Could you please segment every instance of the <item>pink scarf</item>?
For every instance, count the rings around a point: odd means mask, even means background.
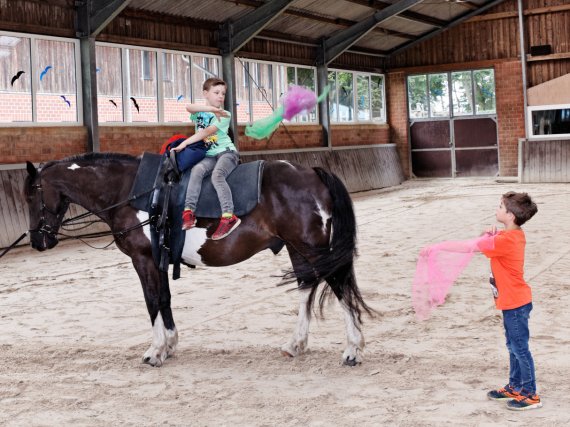
[[[446,241],[424,247],[421,251],[418,260],[412,290],[412,304],[418,320],[426,320],[430,315],[432,309],[444,303],[450,288],[472,259],[475,253],[484,250],[490,250],[494,248],[494,236],[487,233],[481,237],[473,239],[458,241]]]

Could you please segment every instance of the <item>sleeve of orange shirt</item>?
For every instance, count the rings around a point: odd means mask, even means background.
[[[501,231],[496,235],[495,235],[493,240],[494,246],[493,248],[483,247],[479,244],[479,248],[484,255],[489,258],[504,256],[512,249],[512,241]]]

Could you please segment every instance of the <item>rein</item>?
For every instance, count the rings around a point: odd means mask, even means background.
[[[37,228],[28,230],[9,246],[0,254],[0,259],[18,244],[18,243],[32,232],[44,233],[49,235],[56,236],[56,235],[75,239],[79,240],[88,246],[95,249],[105,249],[114,243],[117,239],[121,239],[129,232],[145,226],[154,221],[154,216],[148,219],[135,225],[118,232],[107,231],[103,232],[88,233],[79,235],[72,235],[53,231],[50,225],[46,223],[46,212],[49,213],[59,219],[65,214],[59,214],[48,209],[43,198],[43,188],[41,182],[41,174],[40,176],[40,183],[34,186],[40,194],[40,221]],[[88,224],[81,228],[88,227],[96,222],[100,222],[101,220],[78,222],[77,221],[92,215],[96,215],[127,204],[133,200],[148,194],[155,190],[158,186],[154,186],[151,189],[135,195],[127,199],[100,210],[96,211],[89,211],[71,218],[69,218],[61,222],[61,227],[72,225]],[[83,239],[87,239],[111,236],[114,236],[113,240],[105,246],[100,248],[92,246]]]

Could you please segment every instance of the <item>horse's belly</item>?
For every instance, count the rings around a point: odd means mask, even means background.
[[[208,240],[206,233],[206,228],[194,227],[187,231],[186,232],[185,241],[182,253],[182,258],[186,263],[194,265],[205,265],[202,258],[198,252]]]

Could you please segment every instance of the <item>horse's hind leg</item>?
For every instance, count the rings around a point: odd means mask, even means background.
[[[311,308],[316,288],[298,289],[300,296],[299,309],[296,327],[291,339],[281,349],[282,354],[293,357],[297,356],[305,352],[307,348],[309,329],[311,317]],[[299,275],[301,271],[306,271],[309,265],[295,250],[288,246],[289,255],[295,272]],[[305,284],[302,278],[297,279],[299,285]]]
[[[365,341],[361,331],[361,323],[359,314],[348,299],[350,299],[354,296],[344,290],[356,288],[354,272],[352,264],[350,264],[338,269],[335,273],[326,279],[327,282],[337,297],[340,303],[344,313],[347,339],[347,346],[342,357],[343,363],[350,366],[354,366],[362,362],[362,354],[365,345]]]
[[[299,355],[305,352],[308,344],[308,338],[311,314],[307,306],[308,301],[313,290],[311,289],[300,289],[299,292],[300,296],[299,311],[295,330],[291,338],[288,343],[282,346],[281,351],[283,355],[294,357]]]

